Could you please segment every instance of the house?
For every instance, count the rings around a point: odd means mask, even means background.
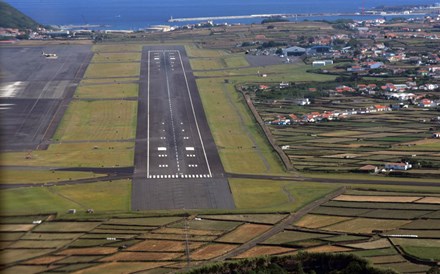
[[[300,106],[310,105],[311,102],[310,101],[308,98],[303,98],[305,99],[299,99],[295,100],[295,103]]]
[[[333,64],[333,60],[316,60],[318,61],[313,61],[312,66],[315,67],[325,66]]]
[[[440,132],[437,132],[432,134],[432,138],[440,138]]]
[[[390,170],[407,170],[412,168],[412,165],[408,163],[386,163],[385,165],[385,169]]]
[[[433,102],[431,100],[424,98],[426,99],[421,100],[419,104],[420,107],[429,107],[433,106]]]

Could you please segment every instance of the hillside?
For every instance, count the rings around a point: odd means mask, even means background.
[[[29,29],[34,29],[40,25],[40,24],[28,16],[19,11],[4,1],[0,1],[0,27],[8,28]]]

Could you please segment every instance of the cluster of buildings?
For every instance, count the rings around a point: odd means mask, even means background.
[[[330,121],[334,120],[347,118],[353,115],[374,113],[381,112],[392,111],[391,107],[382,105],[373,105],[373,106],[357,109],[348,110],[340,111],[339,110],[319,112],[313,112],[309,113],[299,116],[292,114],[285,116],[280,115],[274,120],[269,122],[268,124],[275,125],[282,125],[282,126],[294,124],[308,123],[312,123],[324,121]]]

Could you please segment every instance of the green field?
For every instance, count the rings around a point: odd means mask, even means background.
[[[132,53],[120,52],[114,53],[96,52],[93,57],[91,61],[91,63],[112,62],[133,62],[140,61],[141,59],[141,53]]]
[[[231,85],[226,85],[222,83],[217,79],[198,79],[197,83],[210,127],[212,133],[220,154],[224,168],[228,172],[251,173],[281,173],[283,170],[279,161],[273,150],[261,134],[260,130],[253,119],[243,102],[241,95],[237,93]]]
[[[2,175],[0,178],[0,184],[11,184],[34,183],[45,183],[62,181],[73,180],[88,178],[95,178],[103,176],[102,174],[96,174],[92,172],[75,172],[61,171],[39,170],[13,169],[2,169]]]
[[[236,207],[242,211],[294,211],[304,206],[313,201],[322,197],[338,188],[338,185],[324,185],[315,183],[274,181],[266,180],[238,179],[230,179],[230,183]]]
[[[77,167],[102,167],[129,166],[133,166],[134,148],[134,142],[91,142],[53,144],[46,150],[35,151],[31,153],[32,159],[26,159],[28,152],[7,152],[2,154],[2,165],[34,166]]]
[[[140,72],[140,63],[121,63],[116,64],[110,63],[91,63],[88,67],[84,76],[85,79],[92,78],[103,78],[122,77],[139,76]]]
[[[139,85],[135,83],[127,84],[119,84],[99,84],[87,85],[81,84],[77,89],[75,93],[75,98],[86,99],[98,99],[118,98],[137,97],[138,93]]]
[[[137,118],[137,102],[133,101],[117,100],[113,101],[72,101],[54,137],[55,140],[65,141],[72,140],[123,140],[135,138]]]
[[[127,180],[122,181],[104,182],[76,185],[60,186],[56,186],[40,188],[23,188],[3,190],[0,195],[2,202],[2,214],[23,214],[28,213],[31,208],[33,212],[58,212],[62,214],[73,208],[82,211],[92,208],[97,212],[104,211],[108,212],[117,211],[128,211],[130,207],[131,182]]]

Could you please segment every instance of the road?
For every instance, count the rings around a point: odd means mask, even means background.
[[[214,142],[205,115],[194,77],[190,71],[190,65],[184,48],[179,46],[169,46],[165,47],[144,47],[142,53],[138,118],[135,153],[135,167],[133,177],[132,210],[166,209],[219,208],[235,208],[227,179],[224,176],[224,171]]]

